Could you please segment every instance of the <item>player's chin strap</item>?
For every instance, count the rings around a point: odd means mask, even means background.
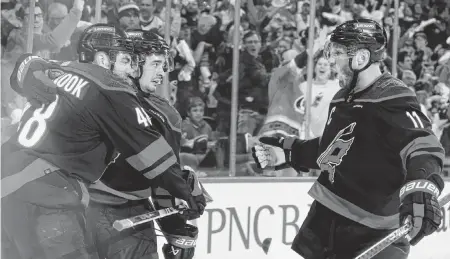
[[[351,57],[350,59],[349,57],[349,65],[350,69],[354,72],[352,80],[349,86],[349,89],[347,93],[346,99],[348,99],[352,93],[352,92],[356,86],[357,80],[360,72],[364,71],[365,70],[371,65],[374,63],[370,60],[369,61],[363,68],[356,70],[358,69],[353,69],[352,65],[353,59],[355,57]]]

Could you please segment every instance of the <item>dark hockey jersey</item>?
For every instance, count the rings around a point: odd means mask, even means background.
[[[3,153],[2,174],[2,186],[7,183],[10,187],[8,193],[2,192],[2,197],[40,176],[27,174],[34,170],[24,170],[39,158],[48,162],[67,173],[92,183],[100,179],[107,166],[116,156],[115,151],[119,152],[128,165],[147,179],[157,179],[163,184],[167,184],[166,190],[177,189],[174,194],[178,198],[186,197],[190,192],[187,187],[175,187],[180,179],[176,174],[176,170],[180,170],[177,162],[178,158],[172,148],[153,126],[156,122],[156,118],[148,114],[142,105],[142,100],[134,89],[117,78],[108,70],[95,65],[70,62],[60,64],[60,74],[54,81],[58,89],[58,96],[55,102],[37,109],[28,109],[22,118],[18,132],[2,149]],[[18,70],[17,78],[25,77],[29,74],[26,70],[30,63]],[[54,68],[54,62],[36,57],[28,62],[53,63],[51,67]],[[164,172],[175,174],[169,180],[161,178]],[[174,168],[174,173],[167,169]]]
[[[328,120],[322,137],[308,141],[304,147],[308,146],[318,151],[307,154],[294,164],[321,169],[321,174],[309,192],[313,198],[335,212],[355,221],[375,229],[390,229],[398,226],[399,189],[403,186],[408,179],[408,161],[412,158],[419,156],[428,156],[432,159],[437,159],[441,166],[444,156],[444,151],[437,137],[432,133],[430,121],[421,111],[414,92],[407,88],[404,83],[388,74],[383,74],[369,88],[348,97],[344,88],[336,94],[330,105]],[[293,157],[298,157],[305,153],[306,149],[297,155],[293,147]]]
[[[102,178],[97,182],[89,187],[91,192],[102,193],[107,193],[130,200],[142,199],[150,197],[152,189],[157,183],[145,177],[129,165],[126,161],[123,156],[119,156],[107,169]],[[177,110],[165,99],[153,94],[140,93],[139,96],[142,102],[143,107],[152,119],[152,126],[167,142],[171,147],[173,152],[176,156],[178,166],[180,162],[179,157],[181,138],[181,124],[182,120]],[[158,168],[166,163],[166,157],[163,156],[155,162],[151,170],[159,170]],[[111,199],[103,195],[103,199]],[[177,170],[174,167],[167,170]],[[155,153],[159,153],[159,150],[155,150]]]

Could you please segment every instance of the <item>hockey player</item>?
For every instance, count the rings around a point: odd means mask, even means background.
[[[100,256],[105,258],[112,259],[158,258],[155,231],[152,223],[146,223],[122,232],[117,232],[113,227],[114,221],[142,214],[152,208],[147,199],[151,194],[155,209],[176,207],[176,198],[162,186],[156,182],[147,178],[134,168],[129,165],[123,156],[119,156],[108,168],[102,178],[97,182],[91,185],[89,189],[93,201],[89,207],[87,216],[90,221],[96,222],[96,241]],[[172,66],[169,47],[163,38],[154,33],[140,30],[127,31],[128,38],[133,40],[138,62],[138,71],[135,82],[138,87],[138,95],[143,107],[150,118],[148,127],[154,129],[159,135],[159,142],[165,141],[170,145],[163,148],[155,145],[153,149],[153,156],[148,158],[152,160],[153,164],[149,169],[149,173],[167,170],[186,179],[192,185],[194,200],[202,207],[206,206],[203,196],[195,193],[201,190],[196,188],[199,184],[194,172],[186,168],[182,169],[179,164],[179,154],[181,135],[181,117],[174,107],[166,100],[154,94],[156,88],[161,86],[165,71],[169,72]],[[168,244],[163,245],[164,259],[192,259],[196,245],[197,231],[196,227],[186,223],[186,219],[193,219],[198,217],[199,213],[168,216],[159,220],[161,230],[167,238]],[[167,156],[169,146],[171,150]],[[178,166],[169,166],[173,164]]]
[[[129,165],[144,176],[165,189],[173,196],[187,202],[189,206],[185,213],[198,215],[203,212],[202,202],[198,206],[193,196],[192,189],[184,178],[176,172],[168,170],[155,170],[155,148],[169,158],[173,155],[170,145],[151,128],[151,120],[141,105],[137,90],[129,81],[129,75],[133,73],[133,43],[126,39],[126,33],[108,25],[99,24],[88,27],[81,37],[78,48],[80,63],[72,62],[61,63],[45,60],[35,56],[25,55],[16,66],[11,79],[16,90],[29,99],[44,101],[42,107],[28,109],[23,116],[18,132],[8,143],[2,146],[3,161],[2,168],[2,224],[9,238],[13,240],[22,258],[98,258],[93,248],[85,218],[85,210],[89,197],[86,186],[100,179],[107,166],[117,155],[114,151],[119,151]],[[39,72],[51,68],[59,68],[53,81],[44,80]],[[57,88],[57,94],[53,102],[49,104],[45,102],[52,92],[39,90]],[[176,159],[168,159],[165,164],[166,168],[176,167]]]
[[[402,82],[389,74],[380,72],[379,63],[382,59],[386,48],[386,35],[379,23],[366,19],[359,19],[343,23],[332,32],[330,40],[325,49],[330,59],[336,64],[342,89],[336,94],[330,105],[327,124],[321,137],[309,140],[304,140],[292,137],[280,138],[262,137],[259,144],[252,149],[255,160],[263,168],[272,166],[279,167],[290,166],[298,170],[308,168],[321,169],[321,174],[308,193],[315,199],[308,214],[292,244],[292,249],[306,259],[332,258],[339,259],[353,258],[360,252],[391,232],[408,218],[412,220],[413,226],[410,243],[404,238],[384,250],[374,258],[396,259],[407,258],[410,244],[415,245],[424,237],[433,233],[440,226],[442,215],[437,199],[444,186],[440,173],[442,169],[444,151],[436,137],[432,134],[430,122],[422,112],[414,93]]]

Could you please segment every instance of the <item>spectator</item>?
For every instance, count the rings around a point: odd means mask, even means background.
[[[385,11],[385,7],[383,5],[383,1],[373,0],[366,0],[365,3],[364,9],[362,11],[360,15],[363,18],[373,19],[374,20],[381,24],[383,15]]]
[[[412,68],[412,63],[413,63],[412,59],[407,51],[400,51],[402,52],[398,53],[398,64],[401,69],[406,70],[411,70]]]
[[[172,4],[173,8],[171,8],[170,23],[170,36],[175,37],[177,38],[179,35],[181,27],[181,1],[178,1],[177,4],[173,5]],[[166,14],[166,10],[164,6],[159,14],[159,18],[163,21],[164,25],[166,20],[165,18]]]
[[[55,29],[64,19],[68,14],[68,10],[67,6],[63,4],[58,2],[53,2],[55,3],[50,4],[48,8],[48,12],[47,17],[48,17],[48,21],[47,23],[50,28],[51,29]]]
[[[43,57],[49,58],[51,52],[57,50],[67,42],[71,36],[80,20],[82,11],[84,6],[84,1],[80,0],[75,0],[75,4],[68,15],[63,19],[59,26],[58,26],[50,32],[46,33],[43,32],[44,24],[44,13],[39,3],[36,3],[34,14],[35,18],[34,23],[34,30],[33,53]],[[6,58],[10,59],[14,63],[18,56],[26,52],[26,42],[28,25],[29,9],[29,5],[26,4],[17,11],[18,18],[23,21],[23,25],[21,29],[13,30],[10,34],[7,42],[6,51]]]
[[[152,29],[156,29],[160,34],[163,34],[164,30],[164,24],[162,20],[157,16],[154,13],[155,10],[153,0],[139,0],[138,3],[140,11],[139,18],[140,16],[140,24],[142,29],[148,31]]]
[[[447,85],[448,86],[450,86],[450,59],[447,59],[445,63],[438,65],[436,69],[435,74],[438,78],[439,82],[441,82]]]
[[[309,21],[310,5],[309,1],[302,1],[304,2],[300,2],[301,6],[300,9],[301,9],[300,13],[296,16],[297,28],[297,33],[299,33],[309,27]],[[314,22],[316,27],[320,27],[319,22],[317,18],[316,17]]]
[[[182,123],[182,150],[180,154],[180,158],[182,166],[187,165],[197,171],[200,164],[206,156],[209,151],[214,147],[215,143],[212,139],[213,135],[212,128],[204,119],[205,104],[200,97],[191,97],[187,106],[188,114],[187,118]]]
[[[415,85],[417,80],[417,78],[413,71],[411,70],[404,70],[401,78],[404,83],[410,88],[414,91],[418,91],[419,90],[415,89]]]
[[[187,0],[187,5],[183,6],[183,7],[181,10],[181,16],[185,19],[188,26],[191,27],[196,27],[197,25],[199,13],[197,0]]]
[[[25,107],[25,99],[20,96],[11,89],[9,80],[16,61],[19,56],[26,52],[26,42],[30,11],[34,13],[33,40],[32,53],[44,57],[49,58],[51,53],[58,50],[69,40],[75,29],[80,19],[84,4],[84,0],[74,0],[73,7],[69,13],[56,28],[49,32],[44,32],[44,16],[43,9],[39,3],[36,3],[34,10],[29,10],[29,1],[20,7],[16,13],[17,17],[22,21],[22,27],[12,30],[8,36],[7,45],[5,49],[5,54],[2,59],[1,83],[2,99],[2,110],[5,115],[10,117],[9,123],[14,124],[18,122]]]
[[[109,24],[113,24],[117,26],[119,25],[118,18],[118,9],[121,4],[126,2],[129,0],[106,0],[108,4],[107,3],[108,8],[106,9],[107,15],[107,20]]]
[[[416,55],[419,57],[421,57],[421,61],[429,61],[433,52],[429,46],[428,48],[428,39],[427,35],[423,32],[421,31],[422,32],[417,32],[414,36],[414,41],[415,47],[417,52],[420,52]]]
[[[54,51],[51,55],[52,58],[56,60],[67,60],[74,61],[78,59],[77,54],[77,44],[81,34],[84,30],[90,23],[84,22],[82,26],[80,20],[79,27],[76,28],[68,41],[61,47],[59,51]],[[67,6],[63,4],[58,2],[54,2],[49,5],[48,10],[48,25],[51,30],[54,30],[57,26],[61,24],[61,23],[68,14],[68,10]]]
[[[261,38],[255,31],[251,31],[243,36],[244,50],[240,57],[241,63],[239,69],[239,102],[238,127],[237,133],[247,133],[254,135],[258,132],[263,123],[266,112],[267,114],[268,100],[268,83],[270,78],[260,56],[261,44]]]
[[[314,60],[315,67],[314,68],[313,82],[311,90],[312,103],[311,104],[311,114],[310,129],[312,134],[309,136],[312,138],[321,136],[328,117],[328,108],[332,99],[339,89],[340,89],[339,82],[336,78],[336,73],[329,62],[323,56],[323,51],[320,51],[315,55]],[[304,114],[305,112],[305,107],[304,96],[307,92],[307,83],[306,81],[300,84],[300,90],[303,94],[295,106],[299,113]]]
[[[139,16],[140,9],[139,8],[135,3],[131,1],[131,2],[121,5],[118,9],[118,19],[119,25],[122,29],[126,30],[131,29],[140,29]]]
[[[280,58],[281,58],[285,51],[290,50],[292,49],[293,43],[291,38],[287,37],[282,37],[278,43],[278,45],[276,49],[276,52]]]

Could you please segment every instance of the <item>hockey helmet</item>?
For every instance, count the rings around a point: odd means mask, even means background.
[[[360,71],[364,70],[371,64],[382,60],[387,46],[387,38],[386,33],[380,24],[373,20],[360,18],[362,19],[359,19],[348,21],[336,27],[332,33],[325,47],[325,52],[327,57],[335,57],[335,55],[343,54],[347,54],[350,59],[350,64],[352,58],[359,49],[367,49],[370,53],[370,61],[365,68],[361,69]],[[333,52],[337,49],[342,49],[347,53]]]
[[[103,51],[109,55],[110,59],[114,59],[114,53],[117,53],[119,51],[125,52],[133,54],[134,50],[133,42],[128,39],[126,33],[122,30],[113,26],[106,24],[95,24],[85,29],[80,38],[77,49],[79,57],[79,62],[85,63],[92,62],[96,53],[100,51]]]
[[[145,61],[145,57],[154,54],[159,55],[163,55],[165,58],[164,68],[164,72],[169,72],[173,71],[174,67],[174,63],[173,58],[171,54],[169,46],[163,37],[156,33],[151,31],[146,31],[139,29],[127,30],[127,37],[133,41],[134,45],[134,49],[138,59],[138,63],[141,67]]]

